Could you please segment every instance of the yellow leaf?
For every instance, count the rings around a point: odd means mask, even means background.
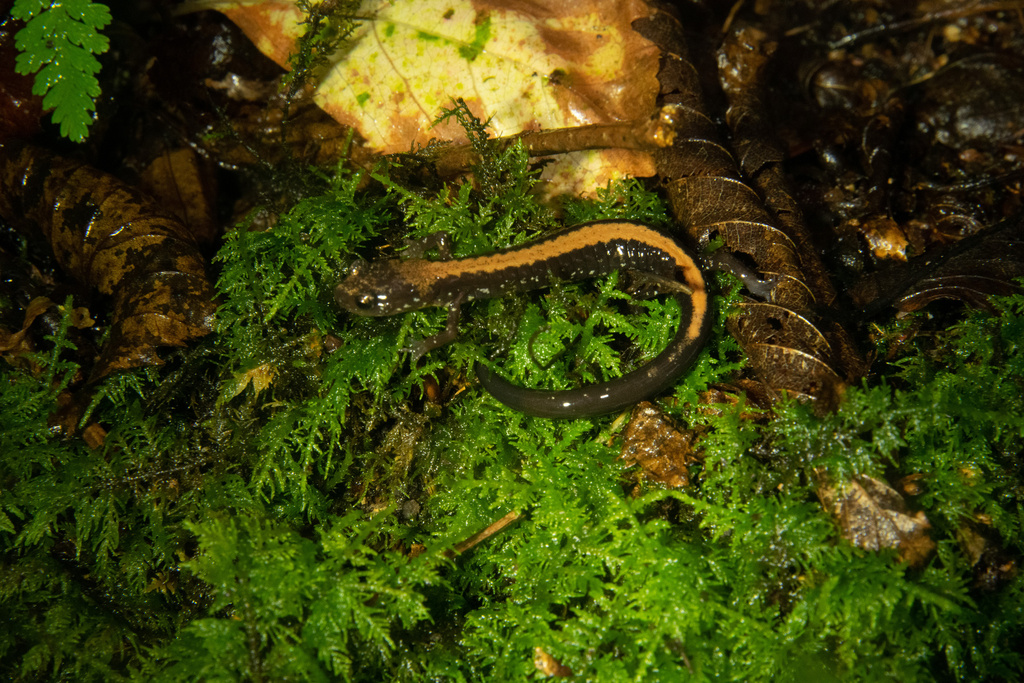
[[[231,385],[226,389],[225,394],[229,399],[239,395],[251,383],[255,392],[257,395],[269,387],[276,375],[276,368],[267,362],[236,375],[231,381]]]
[[[453,119],[434,129],[430,124],[457,96],[465,100],[471,111],[501,137],[521,132],[644,119],[654,113],[659,56],[657,48],[630,28],[633,21],[652,13],[641,0],[542,0],[535,2],[474,3],[467,0],[365,0],[357,13],[363,20],[318,88],[314,100],[335,119],[358,130],[373,151],[384,154],[407,151],[434,138],[462,142],[466,135]],[[220,10],[235,22],[265,54],[284,66],[300,30],[301,12],[291,3],[203,2],[203,6]],[[585,151],[546,171],[549,179],[560,179],[563,190],[575,186],[602,187],[611,177],[654,174],[653,162],[646,153],[625,150]]]

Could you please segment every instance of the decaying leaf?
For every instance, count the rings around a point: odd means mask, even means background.
[[[0,328],[0,353],[12,353],[16,355],[32,349],[26,345],[26,336],[29,328],[36,318],[54,303],[46,297],[35,297],[26,308],[24,315],[24,321],[20,330],[12,332]]]
[[[646,478],[669,487],[683,487],[689,484],[688,464],[697,460],[693,452],[693,433],[684,433],[675,428],[662,412],[648,402],[642,402],[634,408],[630,420],[623,431],[621,458],[629,464],[639,464]]]
[[[567,678],[573,675],[572,669],[565,666],[542,648],[538,646],[534,650],[534,666],[541,675],[547,677],[552,677]]]
[[[202,164],[194,149],[183,147],[178,149],[168,150],[152,161],[142,174],[141,179],[148,191],[179,218],[199,243],[213,244],[218,235],[218,228],[214,218],[213,197],[216,185],[215,178]]]
[[[1011,294],[1015,289],[1014,278],[1024,276],[1024,216],[1015,216],[963,239],[941,250],[909,261],[908,263],[867,275],[851,289],[851,296],[861,306],[869,310],[876,310],[891,305],[904,312],[919,310],[936,299],[957,299],[976,307],[988,307],[988,296]]]
[[[740,313],[730,320],[729,330],[749,355],[752,367],[772,394],[783,391],[813,400],[820,411],[835,409],[847,384],[864,372],[864,364],[842,327],[822,320],[819,312],[831,305],[837,296],[783,178],[780,162],[785,156],[769,134],[762,113],[763,74],[774,48],[760,33],[739,30],[729,36],[719,55],[721,80],[730,104],[726,117],[734,132],[736,157],[722,142],[714,118],[709,114],[696,68],[692,65],[679,21],[667,14],[636,23],[636,28],[673,58],[666,60],[659,74],[664,101],[678,105],[678,127],[674,144],[655,153],[659,174],[664,177],[672,209],[688,238],[703,245],[719,240],[740,262],[752,264],[758,276],[772,287],[763,303],[749,299],[740,304]]]
[[[819,122],[794,134],[793,146],[814,149],[824,173],[821,179],[803,183],[803,196],[820,195],[819,212],[837,222],[842,265],[862,277],[849,294],[867,317],[892,310],[915,311],[937,299],[959,299],[973,306],[987,306],[988,297],[1013,292],[1012,280],[1024,272],[1021,231],[1021,135],[1024,128],[1024,69],[1019,54],[1019,27],[1007,24],[979,33],[956,28],[947,34],[950,42],[937,52],[927,48],[933,36],[953,26],[934,3],[913,3],[902,7],[890,6],[878,16],[842,23],[843,38],[830,43],[822,36],[840,27],[822,19],[817,60],[805,83],[814,107],[807,119]],[[872,28],[895,21],[922,29],[916,38],[894,42]],[[984,4],[949,5],[964,16],[985,13]],[[836,49],[840,44],[856,44],[856,49]],[[878,59],[863,59],[868,54],[887,55]]]
[[[991,531],[985,530],[983,525],[964,522],[957,530],[957,539],[974,572],[976,586],[984,590],[991,591],[999,589],[1015,578],[1019,572],[1018,559],[1010,555],[998,540],[994,539]]]
[[[161,362],[156,351],[160,346],[180,346],[211,331],[212,291],[205,274],[205,265],[190,234],[179,221],[142,194],[113,177],[78,162],[62,159],[38,149],[10,144],[0,146],[0,216],[27,230],[40,230],[50,244],[58,264],[78,282],[114,298],[110,338],[90,376],[94,381],[113,371]]]
[[[37,362],[28,354],[37,350],[30,329],[36,324],[38,319],[49,314],[58,317],[63,315],[62,308],[44,296],[36,296],[25,306],[22,327],[14,333],[0,326],[0,357],[5,357],[9,359],[18,358],[21,362],[26,363],[35,373],[39,368]],[[70,313],[70,324],[72,328],[83,329],[93,326],[95,322],[91,317],[87,308],[81,307],[73,309]],[[46,327],[45,322],[42,327]]]
[[[873,216],[860,222],[852,227],[857,227],[878,260],[887,260],[892,259],[906,262],[909,241],[904,231],[895,220],[888,216]]]
[[[212,164],[233,168],[257,165],[267,168],[286,164],[332,166],[348,154],[351,130],[337,123],[312,102],[312,88],[281,89],[282,68],[260,53],[245,34],[225,16],[212,12],[201,12],[164,27],[157,40],[150,44],[152,55],[139,77],[138,91],[153,98],[137,107],[160,112],[158,125],[166,125],[186,144],[182,147],[201,151],[194,165],[202,180],[202,195],[216,199],[217,189],[204,168]],[[152,157],[168,143],[163,141],[159,147],[128,148],[123,151],[135,165],[150,166]],[[173,150],[174,185],[191,175],[185,151]],[[272,10],[272,2],[251,6],[250,11]],[[243,213],[256,200],[249,199],[234,214]],[[285,195],[278,186],[272,196],[276,199]],[[198,242],[205,244],[205,236],[197,231]]]
[[[922,566],[936,546],[929,536],[930,523],[922,512],[912,514],[908,513],[904,499],[897,491],[881,481],[867,476],[860,476],[842,486],[821,485],[817,490],[823,504],[838,520],[843,536],[853,544],[866,550],[876,551],[883,548],[894,548],[899,551],[900,559],[914,566]]]
[[[523,131],[556,129],[649,118],[655,112],[659,50],[631,29],[632,21],[651,15],[648,6],[639,0],[612,3],[593,0],[522,2],[489,2],[410,0],[365,0],[357,12],[362,22],[316,90],[315,100],[333,118],[358,130],[372,150],[385,154],[407,151],[435,139],[464,143],[466,134],[454,120],[432,128],[431,124],[455,97],[463,99],[476,117],[486,121],[496,136],[511,136]],[[235,22],[264,53],[284,67],[300,33],[301,12],[291,2],[249,3],[206,1],[188,5],[221,11]],[[654,165],[647,152],[623,150],[578,152],[545,168],[545,178],[560,178],[571,168],[573,179],[585,174],[597,189],[613,177],[654,175]]]
[[[270,363],[262,363],[257,366],[236,374],[228,384],[223,396],[227,398],[234,398],[251,385],[255,394],[259,394],[270,386],[277,374],[277,367]]]

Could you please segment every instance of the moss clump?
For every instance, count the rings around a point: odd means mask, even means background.
[[[742,361],[720,325],[667,411],[700,432],[704,460],[686,491],[627,485],[613,418],[551,422],[508,412],[464,377],[472,361],[505,349],[504,367],[527,381],[565,383],[618,373],[664,345],[679,312],[657,300],[635,304],[615,287],[616,279],[467,305],[460,339],[408,369],[401,348],[442,328],[445,313],[431,309],[389,319],[352,319],[335,314],[329,294],[346,262],[403,236],[448,229],[464,254],[518,241],[555,220],[532,200],[524,152],[514,147],[483,157],[477,184],[424,197],[402,186],[395,168],[378,168],[376,189],[357,191],[361,178],[339,170],[323,195],[302,201],[269,232],[234,231],[219,253],[221,303],[217,334],[162,367],[106,379],[87,417],[110,430],[98,450],[51,432],[47,420],[71,374],[63,334],[54,335],[35,372],[4,362],[0,403],[1,605],[9,628],[0,635],[2,675],[20,679],[311,680],[529,679],[552,670],[590,680],[1011,680],[1020,677],[1024,605],[1019,574],[1024,300],[1021,296],[999,300],[997,315],[974,311],[923,348],[907,348],[873,384],[851,389],[839,412],[821,419],[797,404],[783,403],[768,417],[743,404],[697,409],[698,391],[733,374]],[[868,552],[851,545],[817,498],[822,481],[842,482],[859,475],[924,482],[913,503],[930,520],[937,551],[919,568],[898,562],[897,551]],[[570,221],[615,216],[657,223],[663,209],[655,196],[635,183],[612,187],[600,202],[569,206]],[[466,540],[513,511],[519,519],[472,548]],[[618,349],[639,349],[621,365]],[[556,362],[541,370],[531,355]],[[420,387],[434,381],[441,399]]]

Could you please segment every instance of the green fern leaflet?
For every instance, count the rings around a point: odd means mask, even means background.
[[[101,68],[96,56],[107,51],[110,42],[99,31],[111,22],[108,6],[86,0],[16,0],[11,11],[12,16],[27,23],[15,36],[18,52],[15,70],[24,75],[36,74],[32,93],[43,98],[43,108],[53,111],[53,121],[60,126],[61,135],[79,143],[86,137],[95,107],[95,99],[102,92],[95,75]]]

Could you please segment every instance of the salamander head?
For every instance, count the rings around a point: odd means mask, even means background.
[[[335,298],[341,308],[355,315],[380,317],[393,315],[421,308],[426,305],[418,291],[403,273],[398,261],[378,261],[370,263],[361,260],[355,262],[350,268],[347,275],[335,289]]]

